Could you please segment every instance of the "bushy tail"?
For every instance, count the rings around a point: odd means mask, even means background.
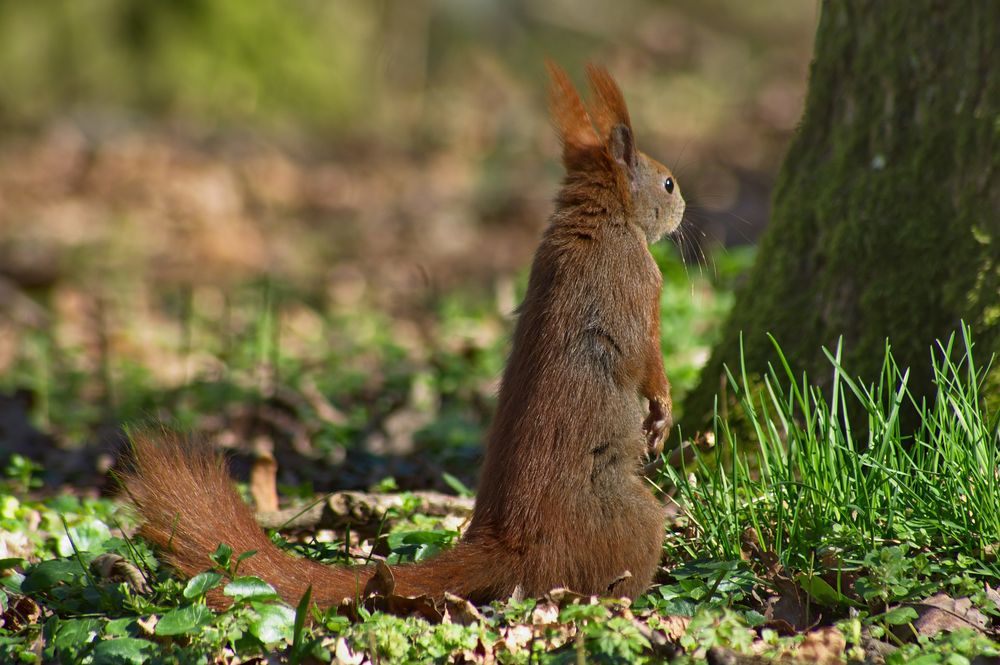
[[[372,568],[328,566],[288,554],[274,544],[259,527],[249,507],[238,495],[221,457],[208,446],[169,432],[135,432],[131,437],[134,455],[130,467],[123,475],[124,489],[143,519],[141,534],[164,552],[167,563],[188,577],[213,567],[210,556],[222,542],[231,547],[234,555],[253,550],[257,553],[240,563],[239,574],[256,576],[270,583],[287,603],[296,605],[310,585],[314,604],[323,607],[338,605],[346,598],[359,598],[372,572]],[[442,597],[445,591],[480,601],[511,593],[493,571],[504,568],[480,546],[461,542],[457,547],[428,562],[393,568],[397,594]],[[218,590],[208,598],[215,607],[228,606],[228,600]]]
[[[257,553],[240,563],[239,574],[258,576],[270,583],[286,601],[294,605],[312,584],[312,599],[320,606],[338,605],[343,598],[359,597],[370,574],[367,569],[327,566],[288,554],[275,545],[259,527],[248,505],[241,499],[229,477],[223,459],[207,446],[171,433],[139,432],[131,436],[134,454],[131,466],[123,476],[125,490],[143,518],[141,534],[164,552],[166,561],[185,576],[193,576],[214,566],[210,556],[222,542],[231,547],[234,555],[253,550]],[[227,604],[224,596],[216,594],[208,599],[215,606]]]

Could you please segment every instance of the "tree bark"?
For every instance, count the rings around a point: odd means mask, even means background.
[[[701,429],[709,421],[725,363],[738,374],[741,331],[748,372],[762,373],[776,357],[767,333],[774,336],[794,367],[821,384],[833,372],[820,347],[835,348],[840,335],[844,341],[844,366],[849,373],[873,381],[880,372],[887,337],[898,364],[911,370],[909,385],[917,396],[932,389],[931,348],[936,339],[947,339],[964,321],[972,327],[977,361],[984,362],[1000,349],[1000,2],[989,0],[915,0],[880,2],[873,0],[827,0],[822,6],[803,120],[779,174],[771,221],[759,247],[758,256],[697,386],[684,402],[685,429]],[[1000,392],[1000,367],[994,366],[991,376],[993,400]]]

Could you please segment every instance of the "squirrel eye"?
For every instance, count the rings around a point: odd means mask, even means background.
[[[674,182],[672,177],[667,177],[664,181],[664,187],[666,191],[670,194],[672,194],[674,190]]]

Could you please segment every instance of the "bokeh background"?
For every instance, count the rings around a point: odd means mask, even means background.
[[[678,394],[692,384],[768,214],[772,181],[801,112],[818,4],[777,0],[466,1],[174,0],[59,0],[35,3],[0,1],[0,387],[1,447],[35,456],[53,485],[102,477],[125,423],[163,418],[237,448],[256,441],[275,449],[287,483],[364,485],[389,475],[411,485],[435,484],[447,468],[471,484],[481,432],[488,420],[512,314],[559,181],[558,146],[546,114],[544,57],[560,62],[579,83],[586,61],[603,63],[625,91],[641,148],[673,167],[690,206],[682,235],[654,250],[668,281],[664,296],[664,352]],[[300,462],[320,459],[335,472]]]

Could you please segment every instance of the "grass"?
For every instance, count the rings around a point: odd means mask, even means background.
[[[717,420],[716,435],[728,450],[741,450],[717,465],[700,458],[696,464],[700,481],[688,483],[686,469],[669,473],[698,535],[684,550],[694,556],[706,555],[736,558],[742,553],[745,529],[752,528],[757,545],[775,554],[784,566],[799,570],[826,556],[854,557],[888,544],[908,544],[918,550],[932,550],[943,558],[992,558],[1000,541],[1000,439],[1000,415],[985,413],[980,391],[987,368],[976,364],[967,328],[932,353],[937,393],[928,401],[916,401],[906,389],[907,372],[896,366],[888,346],[880,382],[860,386],[840,364],[840,349],[829,355],[833,376],[829,400],[825,391],[796,376],[776,343],[777,365],[759,381],[730,375],[730,383],[743,420],[751,425],[749,441],[743,441],[727,420]],[[911,434],[900,429],[900,413],[910,407],[918,413],[919,430]],[[984,563],[981,574],[996,577],[1000,568]]]
[[[1000,615],[990,584],[1000,576],[996,557],[1000,539],[1000,415],[985,410],[981,383],[990,359],[976,358],[974,342],[964,328],[928,355],[936,375],[936,394],[917,401],[887,346],[882,376],[872,385],[858,384],[832,351],[829,377],[799,376],[776,343],[774,364],[764,377],[733,369],[715,426],[716,453],[698,455],[687,467],[667,467],[660,484],[679,510],[664,539],[666,569],[655,587],[629,607],[614,599],[580,599],[570,595],[500,602],[484,608],[449,606],[449,620],[434,622],[359,608],[355,618],[282,605],[266,582],[239,575],[239,560],[249,554],[220,549],[201,576],[177,581],[142,540],[131,538],[133,518],[119,502],[39,487],[51,471],[18,456],[8,461],[0,510],[0,660],[23,662],[206,662],[224,655],[242,661],[273,652],[286,662],[477,662],[490,654],[499,662],[659,662],[669,655],[695,663],[712,647],[776,657],[811,658],[824,638],[828,658],[859,657],[872,639],[896,647],[888,662],[967,662],[973,654],[1000,654],[995,631],[970,626],[932,636],[920,630],[921,601],[939,593],[992,619]],[[195,429],[237,404],[267,404],[283,392],[302,395],[314,388],[326,402],[290,402],[290,416],[305,427],[319,459],[339,449],[355,450],[399,413],[420,416],[412,433],[423,455],[442,461],[440,486],[457,491],[470,482],[468,449],[475,449],[489,415],[492,383],[503,362],[506,319],[480,300],[451,296],[438,305],[438,325],[421,347],[406,341],[395,321],[361,309],[349,314],[308,306],[270,285],[234,294],[224,326],[193,298],[163,348],[167,358],[184,361],[183,380],[169,386],[148,363],[111,355],[103,372],[88,373],[81,355],[38,333],[6,382],[35,388],[38,422],[71,444],[102,418],[130,419],[168,412]],[[669,252],[658,254],[665,275],[664,348],[676,389],[690,385],[729,297],[725,287],[702,301],[691,298],[688,277]],[[392,562],[423,558],[454,541],[454,526],[415,512],[416,501],[403,503],[398,520],[373,546]],[[322,534],[292,544],[276,533],[276,542],[330,563],[344,561],[351,533]],[[310,496],[312,458],[289,469],[298,496]],[[205,593],[217,586],[235,600],[232,609],[214,614],[204,604]],[[378,483],[379,491],[406,484],[403,476]],[[319,414],[324,403],[339,410],[339,420]],[[915,414],[916,431],[907,431],[905,413]],[[737,272],[723,266],[721,284]],[[696,290],[710,285],[695,275]]]
[[[748,610],[751,623],[758,618],[748,596],[760,585],[778,594],[800,594],[806,606],[798,611],[801,622],[840,619],[842,629],[855,624],[903,643],[890,629],[895,624],[909,625],[918,615],[904,603],[942,592],[954,597],[970,597],[989,615],[1000,616],[1000,607],[986,596],[1000,575],[996,552],[1000,541],[1000,413],[986,413],[982,391],[991,360],[977,365],[969,330],[965,327],[931,353],[937,392],[929,399],[916,400],[907,389],[907,372],[896,365],[887,344],[881,379],[872,385],[858,384],[840,364],[840,348],[828,355],[833,377],[826,390],[797,375],[775,342],[775,363],[765,377],[728,374],[736,406],[729,419],[717,418],[715,433],[723,452],[697,456],[689,467],[667,468],[664,480],[673,485],[686,528],[671,535],[666,546],[670,558],[682,564],[672,572],[675,582],[660,587],[654,605],[666,611],[694,611],[705,603]],[[910,434],[901,427],[900,415],[907,407],[916,411],[919,428]],[[913,644],[899,652],[913,655]]]

